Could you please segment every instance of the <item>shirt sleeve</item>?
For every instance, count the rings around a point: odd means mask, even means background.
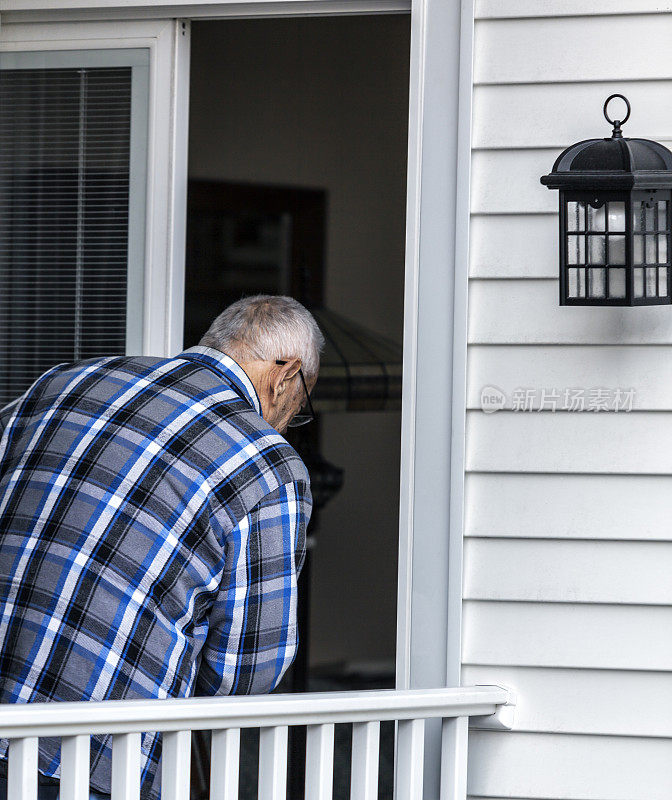
[[[238,524],[227,538],[224,573],[218,594],[209,615],[209,631],[203,647],[195,692],[200,695],[257,694],[269,692],[276,686],[295,657],[298,644],[297,619],[297,581],[305,556],[305,536],[312,505],[309,487],[304,481],[283,484],[266,496]]]

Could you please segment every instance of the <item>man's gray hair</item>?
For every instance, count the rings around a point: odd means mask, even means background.
[[[217,349],[242,362],[257,359],[273,361],[282,359],[301,358],[302,368],[307,380],[317,378],[320,354],[324,346],[324,338],[312,314],[299,302],[289,296],[258,295],[240,299],[229,306],[216,318],[200,341],[200,345]]]

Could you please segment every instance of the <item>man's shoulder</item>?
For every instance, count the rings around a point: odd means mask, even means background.
[[[128,379],[139,378],[162,363],[167,363],[168,359],[145,356],[130,356],[116,355],[62,363],[53,367],[37,379],[36,384],[40,384],[44,387],[57,388],[64,387],[82,377],[96,373],[123,374]]]
[[[303,491],[308,492],[309,484],[309,475],[303,460],[289,442],[252,409],[238,412],[227,419],[227,423],[235,427],[240,436],[240,446],[223,455],[214,466],[210,481],[215,491],[226,496],[235,493],[247,512],[266,496],[274,492],[282,485],[294,483],[302,485]]]
[[[234,415],[235,423],[245,439],[245,455],[248,460],[265,467],[265,471],[275,475],[282,484],[295,481],[308,481],[308,473],[303,461],[297,452],[288,441],[253,410],[246,409]]]

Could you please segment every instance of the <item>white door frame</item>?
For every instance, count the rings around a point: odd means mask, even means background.
[[[148,297],[155,299],[147,310],[146,352],[173,354],[181,347],[188,121],[188,23],[181,20],[412,12],[403,371],[399,583],[398,586],[397,688],[457,686],[460,684],[473,0],[2,0],[0,38],[10,37],[14,22],[80,21],[73,29],[98,31],[115,46],[109,20],[145,18],[136,29],[155,44],[154,93],[150,141],[153,177],[149,196]],[[438,764],[438,739],[428,743],[427,760]],[[428,798],[438,796],[438,783],[425,786]],[[170,130],[169,137],[151,137],[151,130]],[[171,81],[158,81],[156,76],[170,74]]]

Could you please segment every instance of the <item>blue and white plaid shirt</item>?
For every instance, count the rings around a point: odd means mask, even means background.
[[[282,437],[262,419],[258,397],[246,373],[229,357],[208,347],[193,347],[174,358],[118,357],[58,366],[43,375],[21,398],[0,411],[0,702],[9,703],[263,693],[274,688],[293,659],[297,645],[297,577],[305,555],[305,531],[311,509],[309,480],[303,461]],[[159,796],[160,736],[149,733],[142,736],[142,797]],[[92,737],[91,784],[95,790],[110,792],[111,737]],[[59,740],[41,738],[39,768],[45,775],[59,776]],[[0,757],[7,757],[7,740],[0,742]]]

